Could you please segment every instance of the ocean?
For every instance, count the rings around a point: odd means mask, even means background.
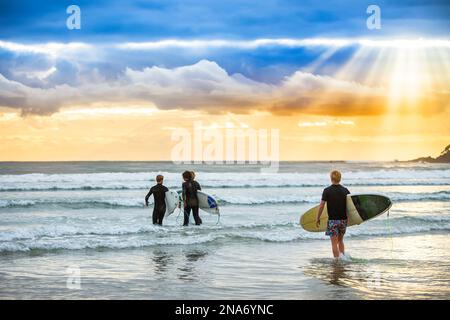
[[[0,167],[0,299],[336,299],[450,299],[450,165],[394,162],[281,162],[278,173],[262,172],[257,165],[178,165],[167,162],[1,162]],[[299,227],[300,214],[319,203],[322,191],[329,183],[328,173],[333,169],[342,170],[344,184],[353,193],[376,193],[389,196],[394,203],[389,213],[361,225],[348,228],[346,238],[346,250],[351,259],[338,263],[333,262],[329,238],[322,233],[307,233]],[[183,170],[194,170],[203,190],[219,199],[222,218],[202,212],[203,226],[182,227],[182,214],[177,210],[165,219],[162,227],[151,225],[152,208],[144,208],[144,198],[158,173],[165,176],[164,184],[171,189],[180,190]]]

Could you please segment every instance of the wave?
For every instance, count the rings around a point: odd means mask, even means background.
[[[145,190],[149,188],[150,183],[144,183],[138,186],[121,185],[115,186],[94,186],[90,185],[72,186],[56,186],[30,186],[18,187],[0,186],[0,192],[22,192],[45,191],[88,191],[103,190],[107,191],[122,190]],[[249,184],[231,185],[206,183],[202,183],[202,188],[229,189],[247,189],[251,188],[255,189],[274,188],[300,188],[323,187],[327,184],[320,183],[298,184],[275,183],[257,184]],[[421,181],[417,182],[403,181],[381,182],[373,181],[368,181],[363,183],[357,182],[346,183],[346,186],[351,187],[363,187],[368,186],[373,187],[418,186],[448,186],[450,183],[447,179],[442,179],[442,181]],[[170,188],[180,188],[180,185],[166,185]]]
[[[59,174],[32,174],[10,175],[0,175],[1,182],[0,191],[6,192],[23,191],[80,190],[125,190],[146,189],[151,185],[156,174],[163,174],[165,178],[165,184],[170,188],[179,188],[181,184],[181,177],[179,173],[167,172],[137,172],[131,173],[121,172],[113,173]],[[273,173],[227,172],[198,172],[197,177],[202,186],[209,188],[255,188],[278,187],[322,187],[328,184],[328,175],[323,172]],[[385,186],[408,185],[449,185],[450,177],[450,169],[431,169],[425,170],[396,168],[392,169],[357,171],[350,171],[345,173],[345,183],[349,186]]]
[[[162,227],[158,226],[154,226],[148,223],[144,226],[138,223],[131,225],[125,225],[121,224],[113,225],[57,225],[34,227],[26,227],[10,232],[4,232],[0,233],[0,241],[25,240],[35,240],[45,237],[55,238],[67,236],[115,236],[152,234],[165,235],[182,232],[186,230],[177,225],[171,225]],[[371,221],[371,225],[385,226],[385,223],[389,223],[395,226],[408,228],[404,232],[416,231],[410,228],[415,226],[420,223],[420,227],[429,226],[439,226],[445,229],[450,227],[450,216],[425,216],[421,217],[415,216],[403,216],[399,217],[392,217],[388,219],[379,219]],[[231,225],[204,225],[198,229],[202,232],[209,232],[237,230],[241,231],[256,230],[263,230],[268,231],[294,227],[299,228],[298,223],[290,222],[284,222],[280,223],[251,223]],[[373,235],[370,231],[364,230],[362,235]]]
[[[46,208],[50,206],[74,209],[99,208],[142,208],[144,204],[143,198],[130,197],[130,198],[68,198],[18,199],[0,199],[0,208],[20,208],[39,207]],[[285,205],[308,204],[312,205],[320,202],[320,197],[316,195],[303,195],[285,193],[283,196],[276,194],[269,195],[265,193],[261,194],[246,194],[240,195],[228,195],[216,196],[220,206],[235,205],[259,206],[262,205]],[[438,192],[416,193],[404,193],[396,192],[386,193],[386,196],[390,197],[393,202],[422,201],[446,201],[450,200],[450,191],[436,191]]]
[[[203,244],[218,241],[253,241],[276,242],[287,242],[324,239],[323,233],[308,233],[301,229],[297,223],[285,222],[277,224],[254,224],[230,226],[225,225],[203,226],[199,228],[186,228],[176,225],[160,227],[148,226],[127,226],[119,225],[115,227],[111,226],[58,226],[30,227],[10,232],[1,232],[0,237],[0,252],[4,253],[21,251],[44,250],[65,250],[98,249],[106,248],[113,249],[141,248],[150,246]],[[444,217],[406,217],[390,218],[390,227],[381,219],[372,221],[366,224],[366,227],[355,227],[349,228],[348,237],[375,237],[398,236],[418,233],[450,231],[450,216]]]
[[[14,199],[10,200],[0,200],[0,208],[22,208],[39,207],[43,208],[54,207],[58,207],[74,209],[101,208],[141,208],[144,206],[144,202],[143,198],[141,199],[117,199],[119,200],[111,199],[102,200],[84,199],[86,200],[78,199],[69,199],[65,200],[55,199],[47,199],[37,200],[39,199],[25,200],[22,199],[18,200]]]
[[[308,195],[303,196],[285,194],[284,196],[274,195],[271,197],[264,194],[260,197],[252,197],[248,195],[240,197],[233,196],[227,197],[218,197],[220,205],[248,205],[285,204],[316,204],[320,202],[320,197]],[[385,193],[392,201],[396,202],[419,201],[443,201],[450,200],[450,191],[436,191],[438,192],[420,193],[401,193],[397,192]]]

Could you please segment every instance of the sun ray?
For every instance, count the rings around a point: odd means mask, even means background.
[[[339,46],[332,46],[326,50],[321,54],[320,53],[319,57],[309,64],[302,68],[302,71],[312,73],[316,73],[319,69],[321,67],[342,47]]]

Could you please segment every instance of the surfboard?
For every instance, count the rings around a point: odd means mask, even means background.
[[[179,202],[179,195],[176,191],[170,190],[166,192],[165,197],[166,207],[166,211],[165,215],[166,217],[172,214],[178,206]]]
[[[207,212],[211,214],[215,214],[220,215],[218,202],[215,199],[215,198],[201,191],[197,191],[197,195],[199,202],[199,208],[202,210]]]
[[[383,214],[389,210],[392,205],[391,200],[386,196],[371,194],[364,194],[360,195],[347,195],[347,210],[348,226],[358,225],[364,222]],[[300,224],[305,231],[316,232],[322,232],[326,231],[328,218],[327,207],[326,205],[320,219],[320,224],[318,228],[315,222],[319,208],[319,204],[304,213],[300,219]]]
[[[198,190],[200,191],[197,191],[197,195],[199,202],[199,208],[202,210],[211,214],[215,214],[220,215],[219,205],[217,200],[212,196],[207,194],[202,191]],[[181,205],[182,199],[182,190],[178,191],[180,204],[182,208],[183,206]]]

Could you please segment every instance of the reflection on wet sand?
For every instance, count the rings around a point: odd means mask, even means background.
[[[345,279],[346,276],[345,271],[345,266],[339,263],[333,263],[333,268],[331,268],[330,277],[329,283],[337,285],[342,285],[340,281],[341,279]]]
[[[443,271],[450,266],[447,262],[437,261],[432,262],[428,261],[414,260],[380,259],[365,260],[357,259],[351,259],[351,261],[341,262],[337,262],[332,259],[312,259],[308,265],[302,268],[305,275],[318,279],[337,288],[350,288],[354,289],[359,299],[407,299],[412,296],[424,299],[434,296],[434,297],[447,298],[450,292],[450,288],[441,281],[449,278]],[[433,280],[439,274],[440,281]],[[420,269],[420,279],[417,275]]]
[[[307,276],[318,279],[335,288],[333,295],[326,298],[351,299],[366,299],[373,295],[377,289],[381,288],[381,280],[380,273],[373,270],[367,262],[362,260],[345,261],[338,261],[330,258],[328,259],[312,259],[309,264],[303,267],[304,273]],[[348,289],[354,289],[349,292]]]
[[[152,261],[153,261],[155,273],[158,274],[163,274],[167,272],[169,264],[171,263],[172,259],[172,255],[167,252],[168,251],[158,249],[154,251],[153,252]]]
[[[204,250],[195,249],[193,250],[188,250],[184,252],[185,258],[185,264],[178,267],[178,279],[186,281],[192,281],[198,278],[198,273],[196,267],[196,263],[201,260],[207,256],[208,252]]]
[[[338,261],[334,261],[333,259],[312,259],[310,264],[304,267],[303,267],[305,275],[317,278],[327,283],[339,286],[346,286],[350,278],[348,274],[348,269],[345,264]]]
[[[208,251],[196,248],[196,249],[183,250],[183,255],[180,256],[178,251],[172,253],[170,249],[155,249],[152,253],[151,259],[155,275],[163,275],[166,277],[175,272],[177,278],[186,281],[191,281],[197,279],[199,275],[197,268],[199,261],[203,260],[208,255]]]

